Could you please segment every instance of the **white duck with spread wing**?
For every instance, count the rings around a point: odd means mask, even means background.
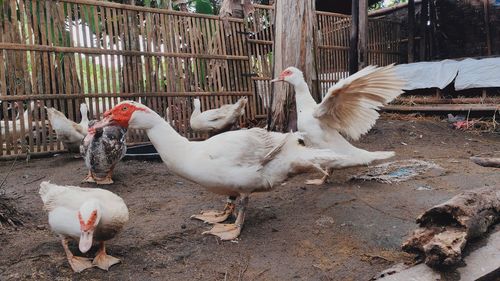
[[[52,127],[56,133],[58,139],[62,142],[64,146],[69,152],[78,153],[80,152],[80,145],[82,141],[88,132],[88,128],[89,120],[87,114],[88,109],[86,104],[82,103],[80,106],[81,118],[81,123],[75,123],[74,121],[70,120],[61,112],[51,107],[46,109],[48,114],[48,118]]]
[[[199,99],[194,99],[193,104],[194,108],[190,118],[190,126],[194,131],[208,133],[212,135],[222,132],[231,128],[245,112],[245,107],[247,103],[247,98],[243,97],[234,104],[227,104],[220,107],[220,108],[208,110],[201,112],[201,104]]]
[[[161,157],[173,173],[199,184],[212,192],[230,197],[230,201],[225,207],[223,211],[206,211],[192,217],[215,225],[211,230],[204,233],[215,235],[224,240],[230,240],[239,236],[244,221],[248,197],[251,193],[270,191],[287,179],[289,175],[312,169],[320,169],[321,165],[331,167],[340,167],[352,165],[350,159],[330,150],[309,148],[302,145],[297,134],[286,134],[271,132],[258,128],[226,132],[198,142],[191,141],[180,135],[158,114],[144,105],[130,101],[124,101],[105,113],[105,117],[101,123],[101,126],[116,125],[127,128],[144,130]],[[233,212],[236,206],[232,201],[241,195],[240,206],[235,223],[222,224]]]
[[[123,228],[129,218],[128,209],[122,198],[109,191],[97,188],[84,188],[73,186],[62,186],[43,181],[40,185],[39,193],[44,204],[44,208],[48,213],[48,218],[49,224],[52,230],[61,237],[63,247],[70,265],[75,272],[79,272],[91,267],[96,266],[102,269],[107,270],[113,265],[119,262],[119,259],[106,254],[105,242],[115,237]],[[82,253],[86,253],[92,246],[93,242],[98,242],[100,246],[98,251],[92,262],[90,259],[73,255],[68,246],[69,239],[78,240],[79,249]]]
[[[356,147],[349,143],[343,135],[353,140],[357,140],[372,128],[379,116],[379,108],[390,102],[402,93],[405,82],[395,74],[393,65],[383,67],[369,66],[346,78],[341,80],[335,85],[330,88],[321,103],[317,104],[310,93],[301,71],[294,67],[287,68],[272,82],[283,81],[294,85],[298,117],[297,124],[298,130],[304,134],[304,139],[307,146],[330,149],[336,152],[349,155],[355,165],[368,164],[376,160],[386,159],[395,155],[393,151],[381,151],[371,152]],[[309,180],[308,184],[323,184],[329,176],[325,175],[321,180]]]

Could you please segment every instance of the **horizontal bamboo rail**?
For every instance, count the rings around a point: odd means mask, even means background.
[[[273,45],[273,41],[267,40],[263,40],[251,39],[247,39],[248,44],[249,43],[265,45]]]
[[[397,100],[398,103],[403,103],[426,104],[500,104],[500,97],[496,97],[474,98],[436,98],[414,97],[399,97]]]
[[[185,17],[192,17],[208,19],[220,20],[221,17],[213,15],[201,14],[197,14],[186,12],[164,9],[153,8],[137,6],[104,1],[88,0],[56,0],[59,2],[63,2],[68,3],[90,5],[100,7],[104,7],[117,9],[124,10],[142,12],[162,14],[182,16]],[[239,23],[243,23],[243,19],[233,18],[226,19],[231,22]]]
[[[187,58],[210,59],[237,60],[248,60],[248,56],[224,55],[219,55],[188,53],[178,53],[156,52],[137,51],[127,50],[102,49],[82,47],[70,47],[52,46],[34,45],[30,45],[15,43],[0,43],[0,50],[38,51],[45,52],[70,53],[75,53],[99,55],[112,55],[135,56],[157,56],[177,58]]]
[[[151,92],[129,93],[97,93],[79,94],[75,93],[69,94],[62,93],[58,94],[27,95],[11,96],[0,96],[0,101],[13,101],[36,100],[61,99],[71,99],[94,98],[130,98],[153,97],[191,97],[202,96],[206,97],[227,96],[252,96],[254,92],[248,91],[243,91],[241,92]]]
[[[500,111],[500,104],[431,104],[428,105],[417,105],[413,106],[395,105],[388,105],[382,108],[385,111],[410,112],[437,112],[470,111]]]
[[[349,50],[349,47],[342,46],[338,46],[322,45],[318,45],[320,46],[316,46],[320,49],[324,49],[339,50]]]

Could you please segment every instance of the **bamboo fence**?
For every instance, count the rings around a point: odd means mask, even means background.
[[[201,98],[202,110],[217,108],[224,104],[233,103],[245,95],[249,98],[245,115],[241,120],[244,124],[265,116],[269,100],[272,66],[274,14],[271,6],[255,5],[256,12],[247,19],[228,18],[227,26],[218,16],[204,15],[91,0],[5,0],[0,2],[0,134],[0,159],[23,154],[45,154],[61,151],[62,147],[49,124],[44,106],[54,107],[76,122],[81,120],[80,103],[88,103],[90,119],[99,119],[103,112],[125,99],[140,101],[163,116],[169,107],[171,123],[179,133],[191,139],[198,139],[205,136],[194,133],[189,126],[193,98]],[[347,52],[350,20],[348,16],[317,12],[318,29],[315,34],[318,44],[317,60],[321,87],[326,88],[347,75]],[[399,26],[394,23],[370,21],[369,62],[381,65],[399,61]],[[143,132],[129,131],[128,143],[138,143],[148,141]]]
[[[250,98],[243,121],[254,119],[255,113],[251,81],[249,77],[250,65],[244,38],[243,19],[229,19],[226,29],[219,17],[126,5],[109,2],[88,0],[33,1],[21,0],[5,0],[0,5],[1,24],[0,37],[0,97],[2,113],[0,141],[3,145],[0,151],[0,157],[25,153],[39,153],[59,151],[62,147],[51,128],[43,106],[54,107],[76,122],[80,121],[79,103],[86,102],[89,106],[89,117],[99,119],[102,113],[124,99],[140,101],[162,115],[169,106],[173,126],[184,136],[193,139],[203,137],[191,131],[189,124],[193,98],[201,98],[202,110],[220,107],[224,104],[233,103],[244,95]],[[146,141],[143,133],[130,131],[128,142],[135,143]],[[19,120],[13,121],[15,115],[9,108],[16,104],[20,110]],[[31,105],[30,101],[36,101],[35,106]]]

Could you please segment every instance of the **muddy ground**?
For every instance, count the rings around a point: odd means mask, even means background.
[[[82,160],[76,160],[65,154],[49,158],[17,161],[4,186],[6,195],[22,215],[25,225],[16,229],[0,227],[0,280],[334,280],[369,280],[373,275],[395,263],[412,260],[412,256],[403,254],[398,248],[405,236],[415,227],[414,218],[427,208],[448,199],[461,191],[500,184],[499,170],[477,166],[468,157],[481,153],[500,151],[500,136],[496,134],[473,134],[451,129],[445,123],[429,120],[380,120],[375,128],[357,145],[373,150],[396,150],[398,159],[420,159],[433,161],[444,168],[445,174],[428,174],[423,177],[396,184],[350,181],[349,176],[367,168],[363,167],[345,169],[335,172],[331,183],[320,187],[305,186],[304,179],[319,177],[319,174],[298,176],[269,193],[257,194],[251,197],[246,223],[239,240],[235,242],[220,242],[215,237],[201,235],[210,227],[199,221],[190,220],[189,216],[203,209],[222,207],[226,198],[212,194],[195,184],[171,174],[163,163],[151,161],[125,161],[118,166],[114,177],[116,181],[109,189],[123,197],[130,209],[130,221],[122,233],[108,244],[108,253],[123,260],[107,272],[93,268],[77,275],[71,271],[58,238],[48,229],[47,218],[38,195],[39,182],[49,180],[57,184],[79,185],[86,173]],[[11,162],[0,162],[0,175],[3,180],[12,164]]]

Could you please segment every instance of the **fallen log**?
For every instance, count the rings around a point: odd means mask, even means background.
[[[472,252],[464,258],[465,266],[457,268],[456,270],[461,280],[497,280],[500,273],[500,251],[497,250],[500,248],[500,231],[491,234],[486,241],[481,241],[481,243],[485,245]],[[395,281],[408,280],[417,281],[440,280],[449,280],[449,272],[443,273],[427,266],[424,264],[419,264],[406,269],[401,264],[397,266],[384,271],[371,280],[384,281]]]
[[[424,258],[427,265],[435,267],[455,265],[462,260],[462,252],[468,241],[481,236],[486,233],[489,227],[500,220],[500,188],[495,186],[468,191],[458,195],[447,201],[431,208],[417,218],[420,228],[416,229],[408,239],[403,243],[402,247],[404,251],[420,255]]]
[[[476,157],[470,157],[470,160],[477,164],[481,166],[487,167],[491,167],[500,168],[500,158],[494,158]]]

